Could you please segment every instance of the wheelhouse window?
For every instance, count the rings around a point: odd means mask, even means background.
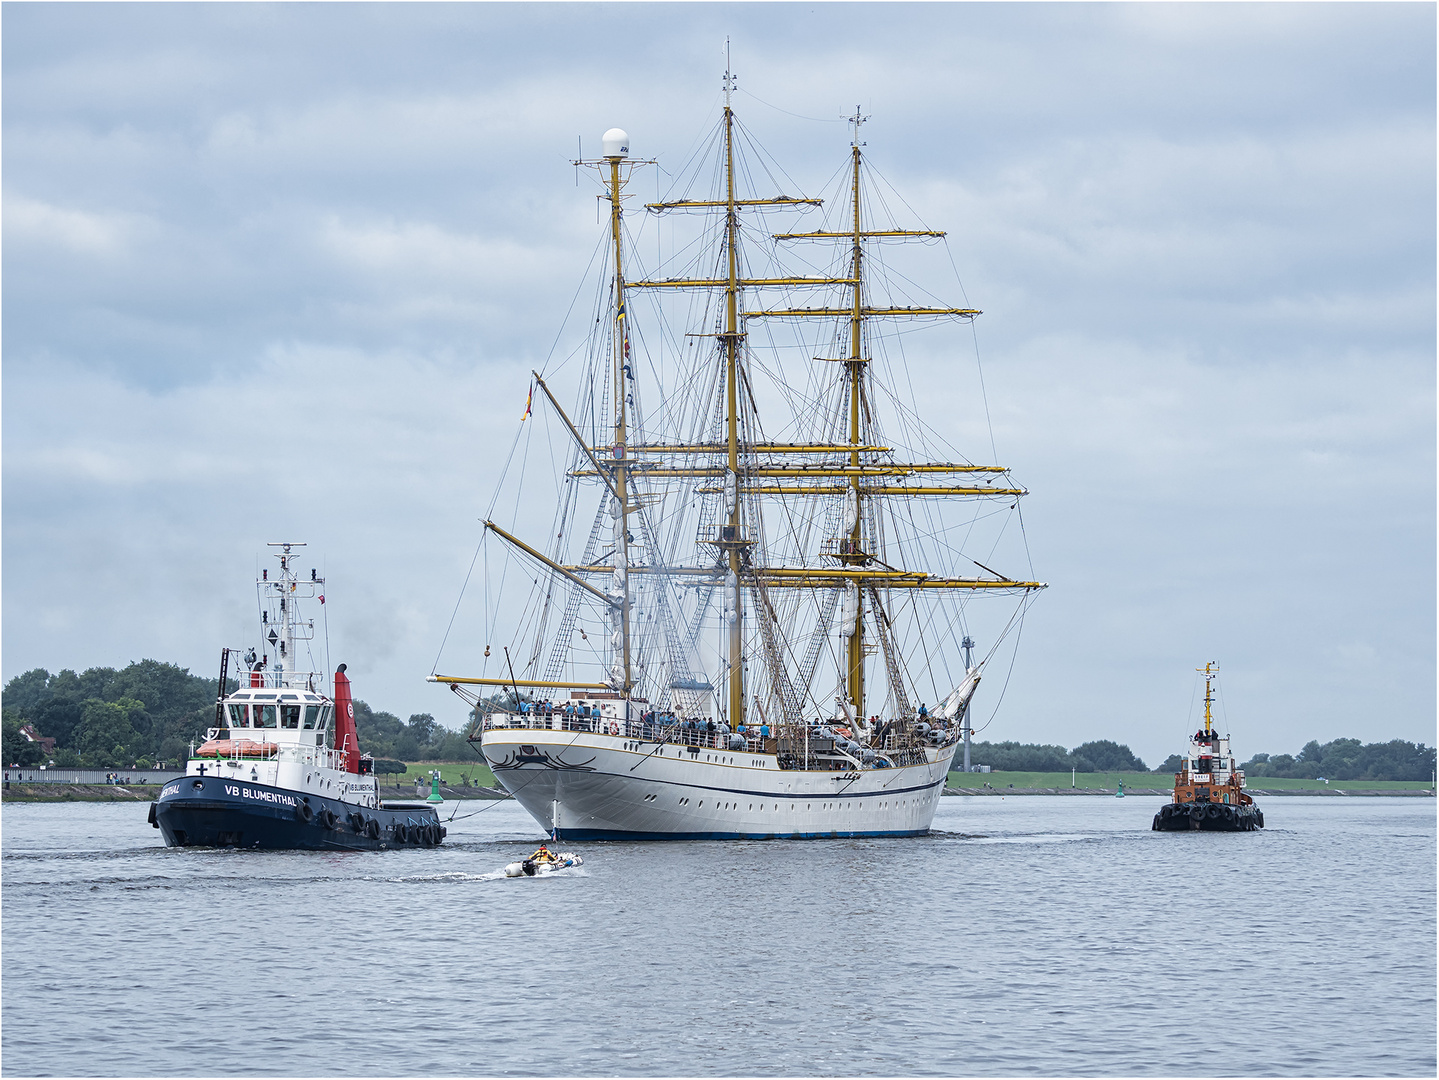
[[[318,725],[320,730],[324,730],[329,727],[333,709],[332,705],[326,704],[321,707],[319,721]]]
[[[302,705],[294,704],[281,704],[279,708],[282,728],[287,729],[299,729]]]
[[[303,730],[314,730],[319,720],[321,708],[319,705],[305,705],[304,710]]]
[[[229,721],[229,726],[233,728],[245,728],[249,726],[248,707],[244,704],[231,703],[226,706]]]
[[[257,704],[252,706],[252,718],[253,726],[257,728],[277,728],[277,707],[273,704]]]

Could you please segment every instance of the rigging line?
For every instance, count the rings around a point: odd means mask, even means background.
[[[1028,605],[1024,603],[1019,612],[1019,625],[1008,671],[998,699],[990,718],[977,731],[981,732],[987,729],[997,715],[1007,690],[1017,657],[1024,623],[1024,613]],[[998,648],[997,642],[994,649]],[[970,730],[974,733],[974,729]]]
[[[585,285],[596,260],[602,252],[607,252],[608,239],[601,239],[593,248],[590,260],[580,278],[560,326],[540,368],[543,373],[550,374],[563,370],[574,356],[573,350],[552,372],[547,366],[552,358],[582,292],[586,292]]]
[[[742,88],[736,87],[737,91],[770,108],[790,116],[812,122],[827,123],[848,123],[846,118],[827,119],[810,117],[791,112],[773,104]]]
[[[995,440],[993,427],[982,368],[982,361],[979,348],[975,320],[971,319],[970,324],[975,351],[976,367],[979,379],[982,400],[985,412],[993,456],[992,460],[998,463],[999,457]]]
[[[1027,541],[1027,534],[1025,530],[1022,514],[1022,510],[1018,504],[1022,501],[1016,498],[1015,508],[1017,512],[1023,544],[1029,569],[1029,576],[1030,580],[1035,580],[1037,576],[1034,570],[1031,553]]]
[[[481,536],[473,555],[453,611],[445,632],[434,663],[430,674],[435,674],[458,612],[459,607],[488,534],[488,530],[482,530]],[[328,629],[326,620],[326,647],[328,655]]]

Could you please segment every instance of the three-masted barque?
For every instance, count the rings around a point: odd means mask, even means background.
[[[826,213],[824,199],[747,191],[751,176],[775,167],[741,157],[754,143],[732,109],[733,77],[726,73],[723,110],[711,140],[679,174],[675,197],[645,205],[651,216],[691,215],[695,235],[672,242],[668,273],[644,273],[626,215],[635,161],[625,131],[607,131],[600,159],[574,162],[598,172],[608,213],[604,278],[571,414],[539,371],[531,385],[570,458],[547,542],[530,544],[491,519],[484,524],[507,558],[525,563],[523,602],[492,595],[487,626],[508,618],[515,634],[484,676],[430,675],[460,693],[475,709],[472,737],[500,783],[558,840],[916,835],[929,830],[982,672],[1043,583],[994,572],[964,552],[988,559],[1025,492],[1002,466],[941,458],[949,444],[919,417],[900,339],[878,328],[972,321],[978,309],[894,299],[905,279],[882,258],[883,244],[943,242],[944,232],[875,221],[857,109],[847,163],[834,180],[841,208],[815,228],[794,227],[795,218]],[[970,598],[1005,593],[1012,600],[979,658],[970,634]],[[517,514],[536,518],[552,484],[516,491]],[[600,500],[587,529],[579,508],[595,493]],[[1021,517],[1008,536],[1023,543]]]

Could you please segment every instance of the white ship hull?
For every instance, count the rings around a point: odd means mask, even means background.
[[[923,761],[902,767],[840,771],[779,769],[774,755],[647,742],[621,736],[547,729],[499,728],[485,731],[481,750],[497,779],[548,833],[561,840],[638,839],[747,839],[922,835],[930,829],[954,751],[953,744],[914,752]]]

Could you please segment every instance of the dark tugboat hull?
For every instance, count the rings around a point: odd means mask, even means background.
[[[422,805],[364,808],[335,799],[218,777],[188,777],[168,783],[151,809],[150,823],[161,831],[167,846],[235,847],[268,850],[380,850],[403,847],[428,847],[440,844],[446,833],[434,808]]]
[[[1252,805],[1234,805],[1218,803],[1172,803],[1162,808],[1154,817],[1152,831],[1223,831],[1227,832],[1250,831],[1265,826],[1262,811]]]

